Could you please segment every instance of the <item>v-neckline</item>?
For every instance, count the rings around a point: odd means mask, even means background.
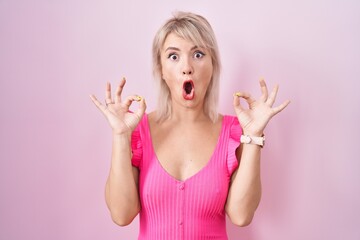
[[[207,168],[208,168],[217,152],[220,144],[220,140],[223,134],[224,128],[225,119],[226,115],[222,116],[220,133],[219,134],[216,145],[210,158],[205,165],[192,175],[183,180],[179,179],[178,179],[169,173],[163,166],[158,158],[153,144],[150,128],[150,126],[147,113],[144,115],[146,118],[146,123],[149,130],[148,132],[148,136],[147,136],[150,143],[150,147],[152,152],[154,156],[154,159],[157,165],[161,168],[163,173],[169,177],[169,178],[178,183],[185,183],[189,181],[202,173]]]

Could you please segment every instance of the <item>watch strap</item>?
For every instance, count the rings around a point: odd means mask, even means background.
[[[241,143],[249,144],[253,144],[258,145],[261,147],[263,147],[265,144],[265,136],[263,135],[260,137],[251,136],[247,135],[241,135],[240,140]]]

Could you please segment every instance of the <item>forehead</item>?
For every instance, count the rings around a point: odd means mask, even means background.
[[[170,33],[166,38],[163,44],[162,49],[165,50],[170,47],[175,47],[180,49],[185,48],[192,48],[197,45],[192,41],[184,38],[174,33]]]

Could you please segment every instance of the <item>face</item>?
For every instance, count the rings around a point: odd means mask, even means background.
[[[212,76],[213,70],[212,60],[209,52],[207,49],[197,46],[192,42],[179,37],[175,34],[171,32],[167,37],[161,50],[162,77],[170,89],[172,101],[187,107],[202,106],[206,92]]]

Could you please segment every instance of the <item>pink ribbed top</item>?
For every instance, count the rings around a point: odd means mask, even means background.
[[[215,149],[212,156],[207,165],[194,175],[183,181],[177,180],[167,173],[158,160],[153,148],[149,127],[147,115],[145,115],[132,135],[132,149],[133,153],[132,164],[139,168],[139,186],[141,206],[140,217],[140,227],[139,240],[170,240],[227,239],[226,228],[225,205],[232,173],[238,167],[238,162],[235,155],[235,151],[238,146],[241,133],[241,128],[236,117],[228,116],[223,117],[221,132]]]

